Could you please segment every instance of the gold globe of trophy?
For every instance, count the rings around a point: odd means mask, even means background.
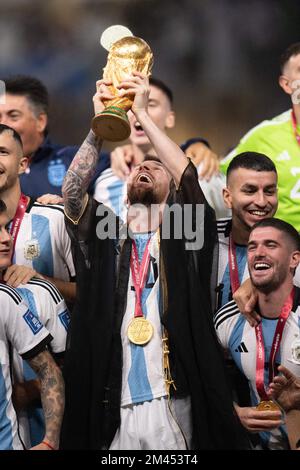
[[[103,71],[103,78],[112,82],[112,84],[109,88],[110,92],[116,97],[114,99],[104,101],[105,109],[92,119],[92,129],[97,136],[104,140],[115,142],[124,140],[128,138],[130,134],[130,126],[127,115],[127,111],[131,108],[133,101],[130,97],[120,97],[117,87],[121,82],[131,76],[133,71],[138,71],[148,76],[150,75],[153,63],[153,55],[149,46],[143,39],[128,35],[117,40],[110,45],[107,63]]]

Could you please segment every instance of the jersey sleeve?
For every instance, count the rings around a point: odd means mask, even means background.
[[[60,253],[67,267],[71,277],[75,277],[75,270],[72,253],[71,246],[71,241],[68,233],[66,228],[64,215],[63,213],[59,213],[59,237]]]
[[[47,329],[51,334],[53,338],[51,342],[51,350],[55,353],[60,353],[65,351],[66,347],[67,332],[70,321],[70,317],[65,301],[63,300],[57,305],[53,305],[50,312],[48,321],[45,325]]]
[[[39,280],[39,284],[43,287],[43,301],[38,312],[40,320],[50,333],[52,337],[51,346],[51,350],[55,353],[60,353],[65,351],[66,346],[67,330],[70,322],[70,318],[67,306],[61,294],[53,284],[47,281]]]
[[[223,195],[223,190],[226,185],[225,177],[223,173],[218,174],[213,176],[208,182],[203,178],[199,179],[199,183],[203,192],[208,203],[215,211],[217,220],[218,219],[232,216],[231,215],[231,210],[226,207],[224,202]],[[198,169],[199,173],[200,166],[199,164]]]
[[[19,354],[24,358],[31,357],[31,352],[40,350],[51,341],[51,336],[48,331],[34,314],[29,309],[27,305],[19,297],[12,292],[8,294],[1,295],[1,309],[5,317],[5,326],[6,334],[8,339]]]
[[[234,300],[226,304],[220,309],[216,313],[214,316],[214,324],[216,332],[220,342],[224,349],[229,349],[229,343],[233,325],[237,318],[237,314],[239,313],[238,308]]]

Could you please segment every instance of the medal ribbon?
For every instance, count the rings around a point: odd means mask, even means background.
[[[132,242],[132,251],[131,255],[130,264],[131,271],[133,284],[134,284],[136,299],[134,317],[143,317],[142,306],[141,301],[142,291],[145,286],[149,266],[150,258],[149,245],[151,238],[147,242],[141,263],[139,264],[137,247],[135,241]]]
[[[232,234],[230,234],[229,239],[228,255],[229,259],[229,265],[230,281],[232,293],[233,294],[240,286],[239,276],[238,271],[238,267],[236,255],[236,248],[232,238]]]
[[[300,136],[297,130],[297,122],[295,113],[294,108],[291,113],[291,116],[293,128],[294,134],[298,144],[300,147]]]
[[[288,317],[291,311],[293,304],[294,290],[293,288],[282,308],[277,324],[272,344],[269,361],[269,383],[272,382],[275,372],[275,359],[280,346],[284,328]],[[270,400],[266,392],[264,384],[264,373],[265,353],[265,349],[263,339],[262,326],[260,322],[255,328],[256,338],[256,388],[259,395],[262,400]]]
[[[15,247],[18,234],[27,206],[27,197],[23,194],[21,193],[16,212],[14,217],[11,223],[9,228],[9,232],[12,237],[13,241],[13,255],[14,253]]]

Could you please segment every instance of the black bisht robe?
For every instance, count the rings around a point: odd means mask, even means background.
[[[66,403],[61,438],[61,449],[98,449],[108,448],[119,425],[122,370],[122,349],[120,331],[126,301],[131,242],[128,238],[120,248],[118,241],[109,239],[99,240],[96,235],[96,226],[103,218],[103,206],[90,198],[85,213],[77,226],[67,221],[68,229],[74,244],[75,261],[77,272],[77,300],[72,316],[64,369],[66,393]],[[189,395],[192,399],[193,446],[196,450],[207,449],[242,449],[247,445],[243,430],[233,409],[231,393],[226,378],[222,351],[214,331],[212,309],[215,280],[217,269],[217,236],[214,212],[207,204],[198,182],[197,171],[190,162],[183,175],[179,189],[170,191],[169,204],[192,204],[194,210],[196,204],[205,204],[203,249],[186,250],[186,240],[175,238],[171,227],[171,239],[165,240],[161,235],[160,270],[162,322],[166,328],[169,336],[171,371],[176,384],[178,397]],[[96,213],[99,206],[102,214],[99,218]],[[109,217],[114,217],[108,208]]]

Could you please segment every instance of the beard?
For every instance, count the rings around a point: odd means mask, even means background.
[[[141,204],[146,206],[148,207],[152,205],[153,204],[159,204],[162,202],[160,197],[159,197],[157,193],[154,192],[152,187],[148,189],[140,187],[135,187],[133,184],[128,190],[128,201],[129,199],[131,205],[137,204]]]
[[[2,182],[0,177],[0,194],[10,189],[15,185],[18,178],[18,176],[14,177],[10,176],[6,178],[5,181]]]
[[[250,272],[250,276],[252,283],[257,290],[265,294],[269,294],[272,292],[276,291],[281,285],[286,278],[287,274],[285,271],[282,270],[278,272],[272,277],[273,278],[268,280],[257,281],[252,278],[251,274]]]

